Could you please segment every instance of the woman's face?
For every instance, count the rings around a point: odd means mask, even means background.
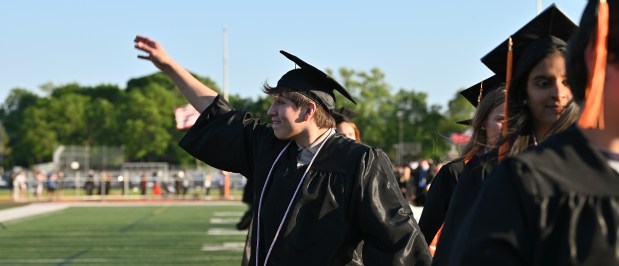
[[[494,147],[501,133],[502,128],[504,119],[504,104],[500,104],[500,105],[494,108],[488,116],[484,126],[486,133],[487,139],[485,144],[489,147]]]
[[[352,140],[357,140],[356,138],[354,129],[350,123],[346,122],[341,122],[343,123],[339,123],[336,127],[337,131],[342,134],[349,138],[354,139]]]
[[[532,116],[534,125],[537,130],[549,130],[552,126],[560,117],[569,101],[572,99],[572,94],[568,86],[565,65],[565,58],[561,53],[556,53],[548,56],[531,69],[527,81],[527,104]]]

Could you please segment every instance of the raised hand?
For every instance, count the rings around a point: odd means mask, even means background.
[[[187,100],[200,112],[204,111],[214,100],[217,95],[217,92],[209,88],[198,80],[185,69],[174,61],[163,48],[161,44],[147,37],[137,35],[134,40],[134,47],[137,49],[147,53],[146,55],[138,55],[138,58],[150,61],[171,79],[180,90]]]
[[[137,49],[143,51],[147,53],[147,55],[138,55],[138,58],[151,61],[156,67],[163,71],[170,66],[173,61],[170,56],[166,52],[161,44],[147,37],[143,36],[137,35],[134,40],[135,45],[133,46]]]

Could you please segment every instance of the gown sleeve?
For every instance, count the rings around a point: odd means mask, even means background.
[[[509,159],[505,163],[500,165],[493,174],[486,179],[471,211],[465,219],[453,244],[452,254],[448,254],[451,265],[530,265],[534,262],[527,260],[532,256],[533,247],[525,243],[533,243],[531,237],[536,235],[532,220],[533,213],[536,209],[532,201],[531,197],[527,197],[518,176],[530,174],[527,169],[521,166],[517,167],[515,160]]]
[[[385,153],[377,149],[371,149],[365,156],[361,163],[360,182],[360,187],[354,194],[357,201],[357,218],[360,228],[364,235],[363,257],[365,265],[431,265],[431,256],[426,243],[413,216],[412,210],[400,192],[397,180],[393,174],[391,163]]]
[[[441,168],[434,179],[428,192],[426,201],[419,222],[419,226],[423,234],[428,245],[429,245],[444,222],[445,218],[452,194],[457,183],[458,174],[462,171],[462,167],[458,168],[459,163],[461,167],[462,161],[453,161]]]
[[[265,145],[274,145],[275,139],[272,134],[272,130],[265,125],[260,123],[259,119],[252,118],[250,114],[245,112],[235,111],[233,107],[218,95],[213,104],[206,108],[189,131],[185,135],[181,140],[179,145],[194,157],[216,168],[228,171],[239,173],[248,178],[252,178],[253,161],[252,159],[257,148],[257,143],[261,143]],[[254,141],[261,138],[260,142]]]

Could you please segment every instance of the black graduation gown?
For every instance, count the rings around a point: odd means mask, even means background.
[[[483,155],[474,157],[465,165],[463,170],[459,177],[458,182],[455,189],[445,218],[443,230],[439,239],[434,258],[433,265],[451,265],[447,258],[453,251],[453,242],[460,231],[461,224],[469,213],[478,195],[485,177],[489,175],[497,162],[496,152],[491,152]]]
[[[392,165],[384,152],[353,141],[337,133],[328,139],[316,158],[295,199],[268,260],[269,265],[338,265],[353,264],[355,247],[363,240],[363,260],[366,265],[429,265],[432,257],[413,217],[412,210],[401,194],[392,171]],[[247,113],[234,111],[228,103],[219,97],[205,110],[180,142],[181,146],[195,157],[214,167],[238,173],[254,181],[254,214],[252,226],[252,254],[249,265],[263,264],[278,227],[297,186],[307,166],[296,169],[297,145],[292,143],[276,164],[270,181],[267,185],[260,212],[260,238],[257,244],[258,206],[261,193],[271,166],[282,149],[290,142],[276,139],[270,125],[262,124]]]
[[[429,190],[428,189],[427,197],[422,214],[419,220],[419,226],[423,234],[428,245],[429,245],[445,220],[445,216],[447,212],[452,195],[458,181],[458,177],[464,167],[464,163],[462,158],[458,158],[444,165],[439,171],[435,177]]]
[[[462,232],[456,241],[452,261],[468,265],[619,265],[619,174],[610,167],[606,158],[596,149],[592,147],[577,127],[573,126],[567,130],[549,138],[534,150],[506,160],[485,182],[479,197],[461,229]]]

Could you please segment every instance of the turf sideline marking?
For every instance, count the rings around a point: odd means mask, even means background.
[[[232,235],[239,235],[246,236],[247,234],[247,230],[241,230],[225,228],[211,228],[207,231],[207,235],[217,235],[221,236]]]
[[[229,212],[214,212],[214,216],[219,217],[239,217],[239,218],[245,213],[243,212],[239,212],[231,211]]]
[[[235,224],[240,220],[237,218],[225,218],[213,217],[215,218],[211,218],[210,221],[211,224]]]
[[[206,244],[203,245],[201,250],[204,251],[241,251],[245,248],[245,243],[243,242],[224,242],[224,243],[220,245]]]

